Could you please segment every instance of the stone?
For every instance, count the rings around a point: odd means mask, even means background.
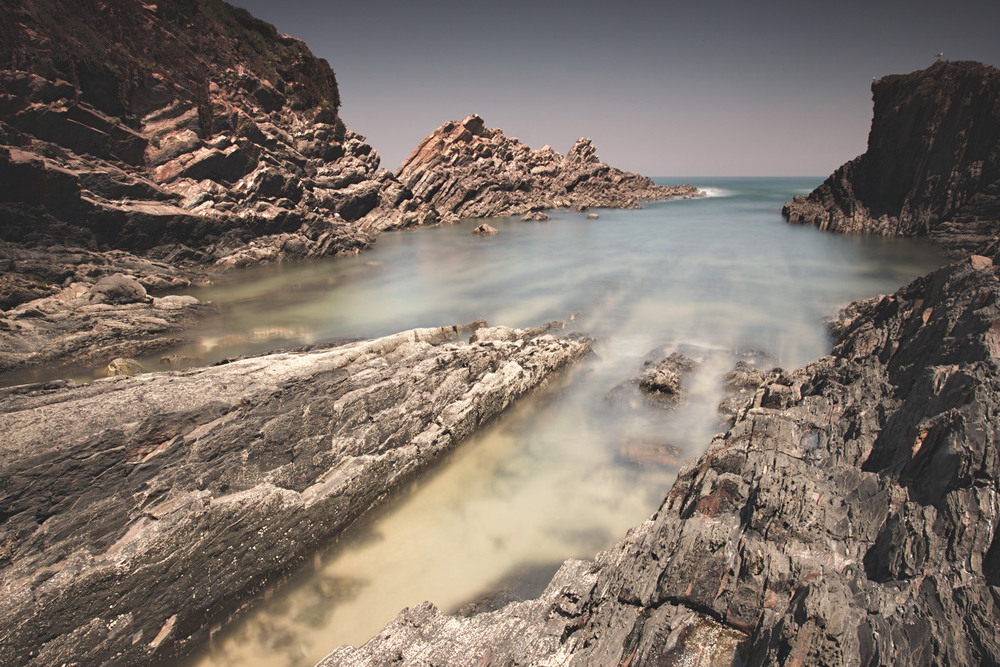
[[[520,221],[545,221],[551,219],[548,215],[542,211],[538,210],[530,211],[522,216]]]
[[[599,215],[595,213],[590,213],[587,215],[587,219],[595,220],[599,218]]]
[[[647,362],[643,371],[638,378],[638,384],[641,389],[657,398],[672,402],[678,401],[684,397],[685,391],[682,385],[682,381],[684,374],[696,368],[697,364],[690,358],[680,353],[673,353],[658,363],[654,364]]]
[[[484,223],[474,229],[471,233],[476,235],[489,236],[498,235],[499,231],[495,228],[488,224]]]
[[[109,363],[106,370],[109,377],[120,376],[127,376],[136,375],[147,371],[139,362],[134,359],[126,358],[116,358]]]
[[[308,560],[316,550],[520,398],[589,352],[590,341],[519,332],[514,341],[493,337],[482,343],[460,342],[470,327],[453,326],[409,331],[341,346],[265,355],[200,369],[108,378],[75,388],[66,383],[0,389],[0,498],[5,509],[0,529],[0,572],[6,591],[0,598],[0,664],[122,663],[177,662],[271,580]]]
[[[120,273],[115,274],[101,278],[91,289],[90,301],[94,303],[103,303],[119,305],[133,303],[147,303],[151,301],[146,292],[145,288],[136,280]]]

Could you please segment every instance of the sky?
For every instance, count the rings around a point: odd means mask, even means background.
[[[578,137],[591,137],[601,159],[618,168],[654,176],[824,176],[865,150],[872,112],[870,85],[874,77],[911,72],[931,65],[940,51],[946,60],[976,60],[1000,67],[1000,0],[823,2],[618,0],[614,2],[525,0],[499,2],[363,0],[228,0],[303,41],[335,70],[341,93],[341,115],[349,128],[365,136],[382,157],[382,165],[394,171],[425,136],[443,123],[477,112],[486,122],[536,149],[547,144],[564,154]]]

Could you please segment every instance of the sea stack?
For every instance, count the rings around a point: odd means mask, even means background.
[[[822,185],[807,196],[797,196],[783,208],[783,214],[791,223],[810,224],[826,230],[854,234],[930,237],[955,257],[974,252],[990,255],[998,250],[997,237],[1000,232],[1000,69],[979,63],[941,61],[924,70],[905,75],[886,76],[872,83],[874,110],[867,151],[835,171]]]

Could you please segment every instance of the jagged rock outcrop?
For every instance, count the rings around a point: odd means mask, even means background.
[[[358,252],[382,229],[437,223],[438,216],[379,165],[379,156],[360,136],[346,129],[338,115],[339,95],[333,71],[299,41],[219,0],[169,0],[152,4],[134,0],[115,0],[101,4],[12,1],[0,7],[4,36],[0,48],[0,212],[5,218],[1,239],[38,247],[53,242],[96,250],[118,249],[141,253],[172,242],[201,248],[224,268],[249,263]]]
[[[996,252],[1000,225],[1000,70],[977,62],[939,62],[921,72],[880,78],[872,84],[874,111],[867,152],[841,167],[810,195],[798,196],[784,206],[783,213],[792,223],[802,223],[837,232],[886,236],[922,236],[932,238],[957,257],[974,252],[989,254]]]
[[[530,211],[568,207],[599,207],[636,208],[639,201],[698,196],[698,191],[690,186],[663,187],[643,176],[618,170],[600,161],[590,139],[580,138],[564,157],[548,146],[535,150],[497,129],[489,129],[479,115],[470,115],[460,122],[449,121],[426,137],[397,171],[396,177],[417,196],[432,204],[441,212],[459,217],[492,217],[523,214]]]
[[[547,334],[550,326],[527,332],[474,324],[472,342],[459,342],[463,327],[426,328],[328,349],[268,355],[197,370],[104,379],[77,388],[65,381],[0,390],[0,623],[0,663],[7,665],[98,664],[173,664],[230,614],[403,483],[556,372],[589,353],[590,341]]]
[[[429,603],[405,611],[364,647],[338,649],[322,665],[458,664],[730,664],[735,656],[749,664],[883,665],[996,664],[1000,661],[997,595],[1000,579],[1000,302],[999,270],[988,257],[976,256],[914,281],[894,294],[852,304],[833,327],[836,343],[832,354],[793,372],[771,371],[729,432],[716,438],[698,461],[682,470],[659,511],[591,563],[567,562],[542,597],[469,618],[445,617]]]
[[[205,311],[194,299],[173,300],[168,311],[147,302],[108,312],[76,307],[111,266],[160,298],[186,286],[205,272],[314,257],[355,254],[370,246],[379,231],[439,222],[440,216],[380,166],[378,154],[338,118],[339,94],[333,71],[297,40],[219,0],[110,0],[103,3],[13,0],[0,5],[0,261],[0,372],[45,363],[102,365],[119,356],[134,356],[178,341],[174,334]],[[28,303],[46,296],[44,304]]]

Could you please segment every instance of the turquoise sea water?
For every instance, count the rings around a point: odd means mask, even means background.
[[[461,323],[483,318],[492,323],[524,328],[557,319],[597,340],[593,357],[511,411],[323,554],[234,626],[220,633],[196,665],[310,665],[341,643],[361,644],[403,608],[428,599],[448,611],[499,589],[526,596],[538,593],[560,562],[571,557],[589,558],[618,540],[659,506],[679,466],[697,456],[724,425],[717,413],[723,374],[740,358],[752,357],[764,366],[796,367],[829,351],[824,320],[849,301],[891,291],[944,262],[939,253],[921,242],[843,237],[785,224],[779,213],[783,202],[816,186],[821,179],[765,179],[663,179],[667,182],[689,182],[710,192],[709,198],[649,203],[641,211],[597,210],[597,221],[580,212],[555,211],[547,222],[524,223],[515,218],[488,221],[501,232],[491,238],[470,235],[478,220],[440,228],[383,235],[373,250],[353,258],[251,270],[195,294],[218,303],[223,314],[197,331],[197,342],[180,352],[208,360],[290,344],[386,334],[413,327]],[[685,380],[690,396],[674,411],[645,402],[629,382],[649,359],[679,350],[700,364]]]

